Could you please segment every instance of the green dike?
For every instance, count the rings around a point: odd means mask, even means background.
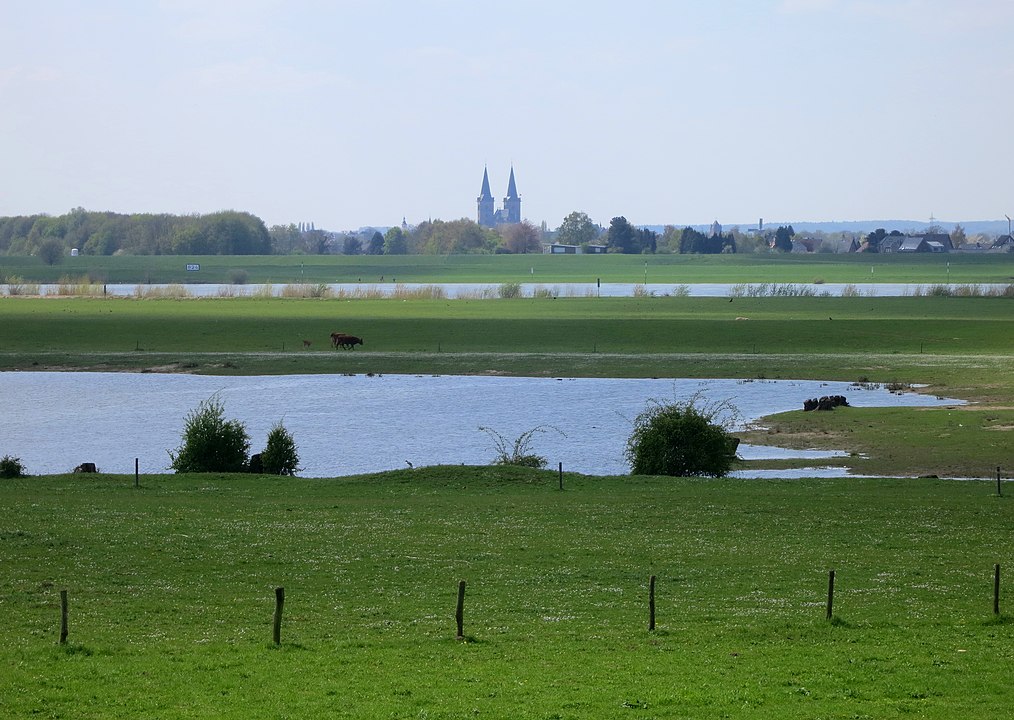
[[[1014,506],[988,483],[922,480],[722,481],[565,475],[562,493],[555,472],[445,466],[328,481],[209,475],[143,476],[138,490],[129,476],[59,476],[2,481],[0,534],[5,640],[0,646],[0,706],[5,717],[138,718],[382,717],[599,718],[609,717],[902,718],[1007,717],[1011,701],[1007,659],[1014,636],[1005,571],[1000,617],[992,614],[993,563],[1009,568],[1014,554]],[[287,592],[279,648],[271,643],[275,586]],[[455,642],[454,605],[458,579],[465,579],[464,642]],[[69,644],[58,646],[60,589],[69,590]],[[648,633],[648,579],[656,574],[656,631]],[[828,569],[836,569],[833,623],[825,619]]]
[[[569,282],[674,283],[851,283],[882,282],[935,284],[954,283],[1011,283],[1014,279],[1014,254],[880,255],[856,254],[848,255],[826,254],[798,255],[771,254],[699,255],[539,255],[365,256],[78,256],[47,267],[36,257],[0,256],[0,277],[15,276],[30,282],[58,282],[62,277],[89,278],[98,283],[231,283],[238,270],[244,272],[248,283],[361,283],[365,285],[381,282],[422,283],[457,282],[487,284],[510,282],[558,283]],[[187,271],[188,264],[200,266],[199,272]]]

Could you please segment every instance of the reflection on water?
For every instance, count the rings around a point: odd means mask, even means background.
[[[804,399],[822,395],[845,394],[853,406],[941,405],[961,403],[912,393],[897,395],[881,389],[861,389],[842,382],[639,379],[565,379],[402,375],[370,376],[313,375],[235,377],[115,373],[0,372],[0,397],[5,411],[0,415],[0,454],[19,456],[33,475],[64,472],[83,462],[94,462],[104,472],[133,473],[135,456],[143,472],[161,472],[169,466],[168,450],[179,446],[185,415],[216,392],[224,402],[226,417],[246,423],[255,453],[263,448],[269,429],[281,419],[299,446],[304,477],[327,477],[434,464],[486,464],[495,457],[489,436],[477,429],[487,425],[509,440],[538,425],[553,426],[566,435],[550,432],[535,435],[532,450],[571,471],[603,475],[629,472],[622,454],[633,420],[649,399],[685,399],[698,392],[710,402],[731,400],[746,423],[767,414],[801,408]],[[743,445],[742,457],[784,457],[785,450]],[[834,453],[815,453],[806,457],[827,458]]]

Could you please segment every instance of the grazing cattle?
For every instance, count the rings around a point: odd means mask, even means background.
[[[94,473],[98,472],[96,465],[93,463],[85,462],[74,468],[73,473]]]
[[[835,395],[831,396],[823,396],[819,398],[812,398],[804,401],[803,406],[803,411],[828,411],[832,410],[836,407],[849,407],[849,403],[845,397],[841,395]]]
[[[302,340],[303,347],[304,349],[308,349],[310,348],[312,343],[310,340],[306,339]]]
[[[362,345],[363,341],[361,338],[343,333],[331,333],[331,340],[332,346],[336,349],[340,347],[343,349],[353,349],[356,344]]]

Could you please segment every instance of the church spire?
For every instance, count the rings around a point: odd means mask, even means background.
[[[492,200],[493,197],[490,188],[487,168],[484,167],[483,177],[480,194],[478,200]]]
[[[494,200],[490,189],[488,177],[488,170],[484,168],[483,178],[480,195],[477,199],[477,222],[480,226],[491,227],[495,227],[494,208]]]
[[[521,199],[517,191],[513,166],[512,164],[510,172],[507,194],[503,202],[503,222],[510,224],[520,223],[522,219],[521,212]]]
[[[517,192],[513,166],[511,166],[508,186],[507,195],[508,200],[520,199]]]

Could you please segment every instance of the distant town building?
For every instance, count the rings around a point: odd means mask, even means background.
[[[715,220],[710,228],[710,237],[716,237],[721,235],[723,228],[721,224],[716,220]]]
[[[499,225],[520,223],[522,218],[521,211],[521,199],[517,191],[513,166],[510,171],[507,194],[503,201],[503,208],[495,211],[493,198],[490,188],[487,169],[484,168],[481,190],[477,202],[477,223],[484,227],[493,228]]]

